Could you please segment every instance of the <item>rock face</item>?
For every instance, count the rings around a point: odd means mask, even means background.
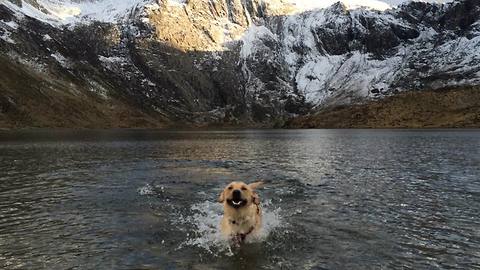
[[[480,0],[465,0],[444,5],[412,2],[394,9],[378,11],[365,8],[350,10],[341,2],[324,9],[296,12],[293,6],[282,1],[238,0],[176,0],[129,0],[123,6],[115,2],[78,2],[52,7],[49,1],[34,0],[26,1],[14,0],[0,3],[0,59],[2,66],[0,81],[0,126],[131,127],[159,127],[173,125],[221,125],[266,126],[282,125],[287,120],[328,106],[351,104],[392,95],[405,90],[417,90],[474,85],[480,84]],[[103,5],[100,13],[93,12],[99,3]]]

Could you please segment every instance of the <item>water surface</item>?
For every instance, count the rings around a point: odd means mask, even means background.
[[[114,130],[110,131],[22,131],[0,133],[0,268],[92,269],[417,269],[480,269],[480,130],[299,130],[205,131],[195,132]],[[260,191],[266,217],[266,232],[262,241],[231,249],[216,238],[216,225],[221,215],[221,205],[215,202],[224,185],[233,180],[252,181],[263,179],[268,184]]]

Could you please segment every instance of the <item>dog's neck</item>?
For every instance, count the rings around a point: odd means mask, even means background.
[[[245,224],[247,220],[246,218],[242,218],[238,217],[239,218],[230,218],[229,221],[230,224],[236,226],[240,226],[244,224],[244,222]]]

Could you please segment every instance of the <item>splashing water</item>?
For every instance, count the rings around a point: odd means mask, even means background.
[[[159,131],[44,131],[0,132],[0,179],[0,269],[70,268],[101,269],[353,269],[392,268],[423,269],[480,269],[478,229],[480,225],[477,212],[480,207],[480,166],[480,130],[368,130],[287,130],[199,132],[176,133]],[[215,201],[227,180],[263,179],[269,184],[260,190],[264,220],[263,238],[230,249],[217,233],[223,207]]]
[[[193,232],[187,234],[187,239],[179,245],[178,249],[188,246],[199,247],[214,255],[215,255],[219,252],[225,252],[230,255],[232,252],[226,240],[222,236],[218,228],[222,217],[222,205],[208,201],[205,201],[200,203],[192,205],[190,209],[191,214],[187,216],[183,215],[178,219],[173,221],[173,223],[183,223],[183,225],[193,228]]]
[[[188,201],[188,206],[183,205],[184,200],[178,201],[173,205],[168,197],[169,189],[152,183],[153,184],[147,184],[137,189],[137,193],[142,196],[152,196],[162,198],[163,207],[167,206],[169,209],[170,217],[168,221],[172,226],[185,234],[186,238],[177,246],[177,250],[190,247],[200,248],[212,255],[216,256],[225,255],[230,256],[234,255],[234,251],[231,246],[231,242],[223,237],[219,229],[220,222],[223,216],[223,205],[211,200],[203,200],[208,194],[200,193],[203,198],[199,203],[192,204]],[[280,216],[281,208],[274,208],[271,200],[264,200],[261,205],[262,213],[262,226],[260,232],[254,237],[248,238],[247,243],[260,243],[266,241],[269,235],[276,229],[282,226],[287,226]]]
[[[221,235],[219,227],[223,214],[223,207],[221,204],[209,201],[206,201],[193,205],[189,208],[191,213],[187,216],[184,215],[172,222],[177,225],[181,224],[193,228],[192,232],[187,234],[187,239],[179,245],[179,249],[187,246],[200,248],[215,256],[223,254],[230,256],[234,255],[234,250],[232,250],[231,243]],[[271,201],[266,201],[262,206],[262,228],[257,238],[250,238],[248,243],[254,243],[266,241],[271,232],[282,224],[280,214],[281,208],[271,209],[270,207]]]
[[[150,184],[146,184],[146,185],[137,189],[138,193],[141,195],[151,195],[155,194],[154,189]]]

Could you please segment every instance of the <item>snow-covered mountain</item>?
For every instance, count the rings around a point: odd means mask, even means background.
[[[20,14],[23,14],[55,26],[60,26],[69,24],[72,25],[95,21],[115,23],[127,18],[131,13],[144,8],[151,1],[147,0],[124,0],[120,1],[110,0],[91,1],[87,0],[79,0],[75,1],[65,0],[24,0],[20,1],[5,1],[4,5]]]
[[[480,0],[462,0],[445,4],[413,2],[394,7],[376,0],[363,1],[349,0],[335,3],[331,1],[263,0],[133,0],[119,1],[3,0],[0,4],[0,59],[2,63],[0,83],[0,123],[24,123],[28,125],[56,125],[59,121],[65,126],[87,126],[110,121],[110,126],[154,126],[171,123],[266,125],[281,124],[284,120],[332,105],[346,105],[389,96],[404,91],[480,85]],[[41,108],[42,118],[34,108]]]
[[[338,3],[328,8],[274,19],[268,23],[271,32],[265,34],[272,37],[278,45],[288,68],[290,77],[297,90],[311,103],[318,107],[328,103],[348,103],[366,98],[387,95],[398,91],[424,89],[434,89],[462,85],[475,85],[480,83],[480,20],[480,2],[464,1],[446,5],[436,5],[421,3],[412,3],[382,12],[366,9],[349,10],[345,5]]]

